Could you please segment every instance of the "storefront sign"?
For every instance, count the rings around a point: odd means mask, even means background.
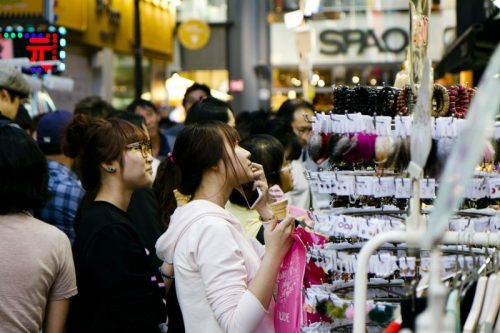
[[[66,46],[65,29],[61,28],[49,27],[48,29],[36,28],[38,29],[31,28],[27,30],[19,26],[14,29],[13,27],[0,28],[0,45],[4,48],[11,51],[4,58],[27,58],[35,65],[30,69],[32,73],[46,73],[50,71],[55,72],[62,71],[64,67],[63,62],[66,56],[64,48]]]
[[[379,37],[373,29],[364,30],[358,29],[334,30],[324,30],[319,34],[320,46],[320,53],[328,55],[347,54],[349,48],[358,46],[357,54],[362,54],[367,48],[376,47],[380,53],[388,52],[395,53],[399,53],[405,50],[409,43],[409,37],[407,32],[400,28],[393,27],[384,31]]]
[[[188,49],[195,50],[203,48],[208,42],[210,37],[210,30],[209,26],[205,23],[201,21],[197,20],[189,20],[180,24],[178,31],[178,35],[179,41],[184,47]]]
[[[244,81],[241,79],[235,79],[229,81],[229,88],[230,92],[242,92],[244,89]]]
[[[406,50],[410,42],[409,33],[409,14],[402,12],[370,14],[364,13],[348,14],[339,19],[331,20],[311,20],[308,24],[315,33],[310,58],[313,66],[327,66],[347,64],[394,63],[401,63],[405,60]],[[271,28],[271,65],[276,66],[296,66],[300,63],[294,40],[294,30],[286,28],[284,23],[272,23]],[[446,30],[455,26],[456,19],[454,15],[444,11],[432,13],[429,22],[429,55],[432,60],[439,61],[444,53],[444,41],[443,36]]]
[[[114,40],[116,37],[118,29],[120,25],[121,19],[121,15],[119,11],[115,9],[111,6],[111,1],[101,0],[96,0],[96,14],[99,18],[99,16],[105,15],[109,24],[108,26],[108,30],[100,30],[100,36],[102,40]]]

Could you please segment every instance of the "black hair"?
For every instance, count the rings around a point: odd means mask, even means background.
[[[197,122],[202,122],[210,120],[217,120],[226,123],[229,121],[228,110],[232,111],[229,105],[225,102],[210,96],[207,98],[197,102],[191,107],[187,115],[185,122],[186,125]]]
[[[82,186],[86,191],[82,205],[84,206],[93,201],[100,189],[102,184],[100,164],[117,160],[122,164],[123,162],[123,153],[126,145],[135,142],[148,140],[145,132],[140,128],[125,120],[113,118],[106,120],[80,114],[75,116],[67,128],[63,140],[63,152],[67,156],[75,159],[75,164],[76,170],[81,180]]]
[[[314,108],[312,104],[301,99],[287,99],[280,107],[277,112],[277,117],[283,118],[287,120],[287,122],[291,124],[293,120],[296,109],[297,110],[302,108],[312,110],[310,111],[314,112]]]
[[[33,210],[42,208],[50,198],[48,188],[48,175],[47,162],[44,154],[41,152],[36,143],[26,132],[10,122],[0,120],[0,215],[20,212],[26,210]]]
[[[256,111],[246,111],[239,113],[236,119],[236,128],[242,140],[248,137],[252,136],[256,134],[263,134],[267,133],[266,130],[267,123],[269,120],[269,113],[263,110]]]
[[[19,99],[27,98],[29,95],[29,93],[27,94],[22,93],[18,91],[10,89],[11,88],[0,87],[0,89],[2,89],[6,90],[9,95],[11,99],[11,101],[17,97],[21,98]]]
[[[264,134],[258,134],[260,135],[255,135],[243,140],[239,144],[240,146],[250,152],[252,161],[262,165],[269,187],[276,185],[282,186],[281,182],[280,171],[283,165],[284,157],[284,149],[282,144],[277,139],[270,135]],[[246,203],[241,195],[235,190],[230,197],[230,201],[241,206],[245,206]]]
[[[276,184],[281,186],[281,181],[279,172],[283,166],[284,156],[284,146],[274,137],[267,134],[258,134],[241,141],[238,145],[251,153],[251,161],[263,165],[265,175],[270,187]]]
[[[278,117],[269,121],[267,125],[266,132],[278,139],[283,146],[285,150],[285,155],[286,159],[290,161],[299,159],[301,155],[302,149],[301,145],[291,126],[290,122],[283,118]]]
[[[74,115],[80,114],[84,114],[91,117],[98,118],[107,118],[108,114],[116,110],[110,105],[110,104],[98,96],[90,96],[82,99],[76,103],[74,110]]]
[[[136,99],[130,103],[126,108],[127,111],[131,112],[135,112],[138,107],[144,108],[148,108],[152,109],[155,113],[158,113],[159,111],[155,105],[151,102],[147,100],[143,99]]]
[[[199,90],[204,92],[205,93],[207,97],[212,95],[211,94],[210,89],[207,85],[198,83],[195,82],[195,83],[186,89],[183,99],[182,104],[184,107],[187,101],[186,99],[188,95],[194,91],[195,91]]]
[[[221,159],[228,168],[235,172],[235,167],[231,162],[225,144],[226,141],[233,147],[235,147],[239,139],[237,131],[223,122],[210,120],[205,122],[197,122],[187,125],[178,135],[175,142],[171,158],[167,158],[162,162],[158,168],[157,173],[153,186],[159,201],[160,206],[162,210],[162,220],[165,225],[168,225],[171,215],[177,206],[173,190],[177,189],[180,193],[188,196],[193,195],[201,183],[204,172],[218,163]]]
[[[109,119],[113,118],[122,119],[130,122],[142,129],[143,124],[145,124],[145,120],[143,116],[135,113],[125,111],[121,111],[117,110],[110,113],[107,118]]]

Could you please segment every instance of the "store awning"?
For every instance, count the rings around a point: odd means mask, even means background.
[[[500,19],[490,20],[483,23],[474,25],[464,32],[448,49],[435,69],[436,77],[442,77],[446,72],[457,73],[464,70],[480,70],[485,68],[493,52],[500,41]]]

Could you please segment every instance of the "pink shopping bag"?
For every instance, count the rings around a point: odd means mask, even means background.
[[[299,333],[305,314],[303,308],[303,295],[302,288],[304,275],[306,264],[306,249],[304,244],[301,240],[300,233],[296,230],[292,235],[294,242],[284,259],[278,275],[278,285],[276,305],[275,304],[274,321],[275,331],[278,333]]]

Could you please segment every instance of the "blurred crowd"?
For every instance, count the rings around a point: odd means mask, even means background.
[[[79,101],[72,110],[58,110],[31,118],[21,105],[30,92],[29,86],[17,70],[3,65],[0,69],[0,249],[4,256],[0,285],[0,320],[3,330],[11,332],[190,332],[249,331],[272,332],[272,295],[278,269],[291,244],[291,233],[297,223],[307,219],[307,210],[317,207],[329,199],[312,195],[304,173],[305,168],[321,168],[309,159],[306,147],[315,108],[309,103],[300,99],[286,100],[277,111],[235,112],[229,104],[211,96],[209,87],[196,83],[187,90],[182,103],[188,115],[184,124],[163,121],[156,106],[148,100],[136,99],[124,110],[117,110],[98,96],[90,96]],[[286,217],[277,217],[269,206],[283,201],[290,208]],[[258,193],[253,203],[242,188]]]

